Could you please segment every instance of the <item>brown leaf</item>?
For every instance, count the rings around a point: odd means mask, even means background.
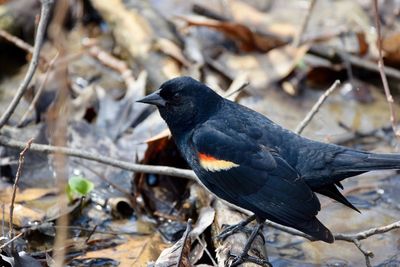
[[[32,222],[42,222],[45,217],[45,213],[42,211],[34,210],[23,206],[19,204],[15,204],[14,206],[13,219],[13,224],[19,227],[21,227],[31,225]],[[4,208],[6,212],[4,212],[4,221],[9,222],[10,219],[9,214],[10,204],[5,204]]]
[[[287,76],[296,66],[296,65],[303,57],[308,50],[308,46],[304,46],[297,48],[288,45],[276,48],[270,51],[266,54],[258,54],[256,53],[241,55],[225,52],[214,62],[210,62],[214,67],[221,71],[230,78],[233,79],[240,74],[246,74],[251,86],[259,89],[261,88],[265,88],[269,83],[277,81]]]
[[[85,255],[78,257],[79,259],[102,258],[107,258],[112,259],[119,262],[119,267],[129,267],[136,266],[141,267],[147,266],[148,262],[156,260],[161,251],[165,246],[159,234],[144,236],[134,236],[132,237],[124,243],[111,248],[103,249],[100,250],[87,252]]]
[[[141,199],[140,203],[144,211],[149,214],[176,220],[185,220],[188,218],[187,214],[180,209],[180,205],[175,204],[182,202],[181,197],[185,192],[188,181],[184,179],[177,179],[174,177],[159,175],[150,175],[141,173],[137,173],[134,180],[135,186],[135,195],[136,199]],[[148,146],[143,159],[141,162],[143,164],[171,166],[181,168],[187,168],[187,164],[179,153],[173,140],[169,137],[167,132],[157,139],[154,139],[148,142]]]
[[[266,52],[274,48],[284,45],[287,42],[285,42],[276,36],[273,35],[257,33],[253,31],[248,27],[246,25],[234,22],[220,21],[200,16],[187,16],[185,17],[179,17],[188,23],[188,26],[202,26],[212,28],[221,32],[225,34],[229,38],[236,42],[241,50],[247,52],[253,51]]]
[[[41,198],[42,197],[49,194],[55,194],[59,191],[58,190],[53,188],[30,188],[20,191],[18,188],[16,194],[15,203],[30,201]],[[0,202],[8,203],[11,201],[12,193],[12,187],[8,187],[10,188],[5,189],[0,192]]]
[[[382,50],[386,53],[385,56],[385,62],[386,62],[391,65],[400,66],[400,33],[395,33],[386,38],[383,39],[382,44]]]

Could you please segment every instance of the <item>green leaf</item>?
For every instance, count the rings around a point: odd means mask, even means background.
[[[67,193],[70,199],[73,195],[85,196],[89,194],[93,189],[94,188],[94,184],[89,180],[81,176],[73,176],[69,178],[68,184]]]

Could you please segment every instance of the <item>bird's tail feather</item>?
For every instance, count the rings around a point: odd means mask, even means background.
[[[370,153],[361,151],[353,150],[348,150],[335,159],[333,165],[338,173],[343,172],[361,172],[359,173],[375,170],[400,169],[400,154],[382,154]]]
[[[323,241],[328,243],[332,243],[334,242],[334,238],[330,230],[323,225],[315,216],[314,218],[304,223],[297,224],[295,228],[315,238],[315,239]]]

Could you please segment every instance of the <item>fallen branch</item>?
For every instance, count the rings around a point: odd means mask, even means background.
[[[33,151],[48,154],[60,153],[66,155],[94,161],[119,168],[134,172],[150,173],[162,175],[166,175],[184,178],[193,180],[197,180],[197,177],[192,170],[188,170],[171,167],[163,166],[158,166],[137,164],[124,161],[117,160],[110,157],[100,156],[96,154],[77,149],[75,149],[64,147],[60,147],[48,145],[32,144],[31,147],[31,151]],[[18,141],[12,139],[4,136],[0,136],[0,145],[22,149],[25,147],[25,143]]]
[[[315,115],[319,110],[322,105],[330,94],[340,85],[340,81],[336,80],[326,92],[322,95],[320,97],[306,116],[296,128],[294,132],[298,134],[301,134],[304,129],[310,122]]]
[[[36,35],[35,40],[34,50],[32,55],[32,59],[29,65],[28,70],[22,82],[17,90],[17,92],[10,104],[2,115],[0,119],[0,129],[6,124],[11,116],[14,112],[16,108],[27,89],[29,84],[32,79],[37,67],[39,60],[40,52],[45,34],[46,26],[50,16],[50,12],[53,1],[51,0],[42,0],[42,5],[40,19]]]
[[[325,46],[319,45],[321,46],[312,46],[309,51],[309,53],[328,60],[335,62],[339,56],[340,59],[340,53],[341,53],[339,49],[332,48]],[[358,56],[350,54],[346,54],[346,59],[350,62],[352,66],[356,67],[373,72],[380,73],[379,69],[376,63],[364,58],[361,58]],[[389,77],[393,79],[400,80],[400,71],[394,67],[384,66],[383,69],[385,74]]]

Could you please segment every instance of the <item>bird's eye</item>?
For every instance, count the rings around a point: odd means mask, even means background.
[[[180,100],[181,96],[179,92],[177,92],[173,94],[172,99],[173,100],[175,101]]]

